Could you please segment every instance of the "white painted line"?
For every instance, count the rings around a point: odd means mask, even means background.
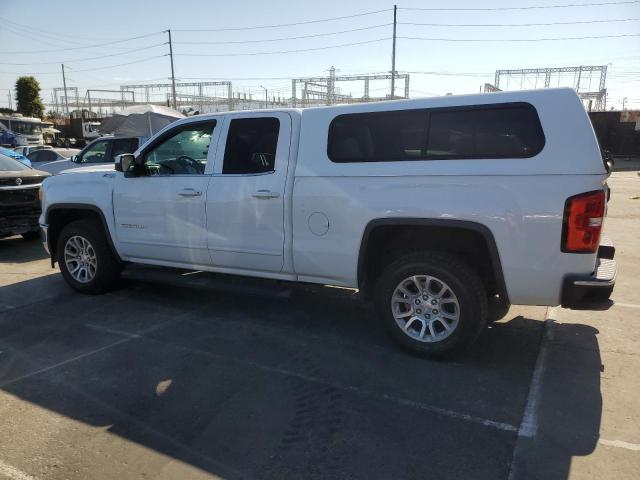
[[[509,424],[462,413],[430,405],[416,401],[379,393],[349,385],[344,385],[327,381],[317,377],[306,375],[280,368],[234,359],[213,353],[214,356],[222,358],[228,361],[245,364],[262,370],[287,376],[294,377],[310,382],[320,384],[340,390],[346,391],[369,397],[374,397],[397,404],[402,406],[406,406],[430,412],[435,414],[469,422],[501,430],[515,432],[519,430],[516,426]]]
[[[555,307],[551,307],[547,309],[543,335],[541,343],[533,373],[523,417],[518,432],[518,436],[530,438],[536,436],[538,425],[538,407],[542,385],[542,381],[546,367],[546,359],[548,355],[548,343],[553,338],[554,332],[554,323]]]
[[[634,304],[622,303],[618,302],[614,302],[614,306],[618,306],[627,308],[631,308],[640,309],[640,305]]]
[[[514,432],[519,431],[517,426],[438,407],[412,400],[380,393],[350,385],[331,382],[321,378],[300,373],[281,368],[248,361],[223,355],[216,353],[184,346],[151,338],[150,341],[167,344],[174,348],[205,356],[213,357],[226,363],[230,362],[285,376],[297,378],[309,382],[360,395],[394,403],[398,405],[427,411],[437,415],[451,418],[505,431]]]
[[[82,354],[43,368],[33,372],[19,376],[4,382],[0,383],[0,388],[3,388],[9,385],[28,378],[35,376],[76,361],[85,358],[132,340],[134,338],[128,337],[102,347]]]
[[[631,443],[619,440],[609,440],[600,438],[598,443],[608,446],[614,447],[621,448],[634,451],[640,451],[640,444]]]
[[[33,477],[4,462],[0,459],[0,474],[12,480],[37,480]]]
[[[137,334],[124,331],[93,324],[85,323],[84,326],[90,329],[95,330],[99,332],[112,334],[114,335],[127,337],[132,338],[139,338],[141,335]]]
[[[79,355],[71,358],[29,373],[20,376],[4,382],[0,384],[0,388],[4,388],[6,386],[27,378],[48,372],[54,369],[109,349],[132,340],[140,338],[145,334],[159,329],[166,325],[174,322],[174,320],[168,320],[157,325],[141,331],[137,334],[132,334],[121,332],[120,335],[126,334],[126,337],[122,339],[102,347]]]

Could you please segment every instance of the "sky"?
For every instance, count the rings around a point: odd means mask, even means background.
[[[166,29],[171,29],[176,77],[179,81],[233,80],[233,90],[260,97],[266,88],[272,95],[291,96],[291,78],[327,76],[330,66],[335,66],[338,76],[391,71],[393,2],[382,0],[346,1],[164,0],[147,1],[97,0],[0,0],[0,106],[6,106],[18,75],[33,75],[40,81],[44,102],[50,102],[53,88],[62,87],[61,62],[67,67],[67,87],[77,87],[82,97],[87,89],[117,89],[123,84],[167,82],[170,74]],[[397,23],[396,71],[410,73],[410,97],[478,92],[484,83],[494,83],[494,70],[505,69],[591,65],[607,65],[608,107],[621,108],[625,96],[627,108],[640,108],[640,1],[592,6],[558,7],[569,4],[620,2],[616,0],[451,0],[447,2],[398,0]],[[389,94],[389,81],[371,83],[371,96]],[[341,92],[362,95],[362,84],[340,84]],[[564,86],[574,81],[573,73],[559,79]],[[512,78],[508,88],[518,88],[521,80]],[[567,40],[541,40],[550,38],[572,38]],[[587,89],[589,79],[583,80],[582,86]]]

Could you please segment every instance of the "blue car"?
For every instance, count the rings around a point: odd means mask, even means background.
[[[28,158],[21,154],[13,150],[1,147],[0,148],[0,153],[4,155],[14,159],[29,167],[32,167],[31,161]]]

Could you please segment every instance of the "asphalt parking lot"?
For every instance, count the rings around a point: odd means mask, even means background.
[[[507,317],[487,330],[467,355],[452,362],[429,361],[402,353],[373,321],[373,315],[350,290],[295,285],[193,272],[161,272],[151,268],[129,271],[118,290],[102,296],[83,296],[69,290],[39,244],[13,237],[0,242],[0,479],[207,479],[211,478],[336,479],[378,478],[387,479],[539,479],[596,478],[636,479],[640,468],[640,282],[640,179],[636,172],[620,172],[610,178],[613,193],[605,230],[616,245],[619,275],[613,301],[587,310],[514,306]]]

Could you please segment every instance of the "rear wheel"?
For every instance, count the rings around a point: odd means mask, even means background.
[[[104,292],[112,288],[118,278],[120,270],[118,262],[108,244],[105,235],[103,227],[98,221],[89,219],[75,221],[65,226],[61,232],[57,244],[57,259],[63,277],[70,286],[81,293],[95,294]]]
[[[398,259],[386,268],[378,283],[376,298],[378,311],[385,326],[394,339],[402,346],[412,352],[433,357],[445,357],[454,355],[466,349],[476,338],[486,324],[487,316],[487,298],[480,278],[470,267],[454,256],[438,253],[423,253],[409,255]]]

